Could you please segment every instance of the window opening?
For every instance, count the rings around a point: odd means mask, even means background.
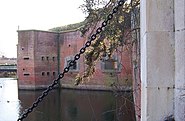
[[[45,74],[45,72],[40,73],[42,74],[43,77]]]
[[[47,55],[46,59],[49,60],[49,57]]]
[[[29,60],[29,57],[25,57],[22,59],[26,60]]]
[[[53,72],[53,76],[57,75],[56,74],[56,72]]]
[[[79,71],[79,65],[77,64],[79,64],[77,60],[76,63],[75,61],[73,66],[70,66],[69,71]],[[64,64],[65,67],[69,66],[70,62],[74,60],[72,59],[75,57],[71,56],[69,56],[65,58],[65,66]]]
[[[31,74],[27,73],[24,73],[24,76],[29,76]]]
[[[119,64],[120,64],[118,57],[114,55],[115,56],[111,57],[106,56],[101,59],[102,63],[101,61],[101,69],[106,72],[118,71],[122,71],[121,70],[120,66],[121,67]]]
[[[104,63],[104,69],[107,70],[111,70],[116,69],[116,61],[113,59],[107,59],[109,60],[105,60]]]
[[[42,56],[41,58],[43,62],[44,58],[44,57]]]
[[[69,68],[71,70],[77,70],[77,63],[75,61],[74,65]],[[69,63],[73,60],[68,60],[67,62],[67,66],[69,66]]]

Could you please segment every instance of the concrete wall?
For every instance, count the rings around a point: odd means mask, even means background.
[[[174,3],[175,9],[174,8],[175,14],[175,50],[175,88],[175,120],[178,121],[184,121],[185,119],[185,53],[184,55],[185,51],[185,0],[175,0],[175,5]]]
[[[141,0],[141,58],[141,121],[163,121],[167,117],[174,114],[174,108],[173,104],[174,100],[174,72],[175,68],[174,63],[175,60],[174,55],[174,27],[174,16],[173,9],[174,11],[174,6],[173,0]]]

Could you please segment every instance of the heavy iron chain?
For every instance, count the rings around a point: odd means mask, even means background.
[[[75,64],[77,60],[79,60],[81,55],[86,51],[86,47],[87,49],[91,44],[97,37],[107,25],[110,20],[112,20],[114,14],[117,13],[117,12],[119,8],[120,7],[124,4],[125,0],[120,0],[118,3],[113,9],[110,14],[108,14],[107,18],[103,21],[100,27],[98,28],[97,29],[95,33],[91,35],[90,40],[87,41],[84,46],[80,49],[79,53],[77,53],[74,57],[74,59],[70,62],[68,66],[64,68],[63,72],[59,74],[57,78],[53,80],[52,84],[49,85],[45,91],[43,91],[41,95],[37,98],[35,102],[33,102],[32,106],[31,106],[25,110],[21,116],[16,120],[19,121],[23,121],[23,119],[25,119],[28,115],[28,114],[32,112],[34,108],[36,108],[41,101],[42,103],[42,101],[48,94],[51,90],[53,90],[56,85],[59,84],[60,78],[61,80],[64,76],[66,72],[67,73],[69,70],[69,68]]]

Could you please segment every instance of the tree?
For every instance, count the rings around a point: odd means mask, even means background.
[[[107,55],[110,59],[114,51],[118,50],[119,47],[123,47],[127,48],[131,55],[131,59],[133,71],[133,77],[132,75],[133,85],[134,103],[136,116],[136,120],[139,121],[141,113],[140,110],[141,97],[140,96],[141,92],[140,85],[141,87],[140,72],[140,20],[140,0],[127,0],[124,4],[118,11],[113,18],[109,23],[106,28],[100,35],[92,45],[85,53],[85,55],[86,63],[87,67],[83,74],[84,75],[78,75],[76,79],[76,85],[86,80],[94,74],[95,70],[95,65],[97,61]],[[115,0],[84,0],[84,4],[80,6],[80,7],[87,16],[85,22],[84,20],[84,25],[81,29],[82,35],[85,36],[91,35],[96,29],[99,25],[107,16],[115,6],[118,2]]]
[[[106,28],[95,41],[96,42],[93,42],[91,47],[85,52],[85,56],[86,62],[87,67],[83,75],[79,75],[76,79],[76,83],[77,85],[81,82],[92,76],[95,71],[95,65],[98,60],[107,55],[108,55],[109,59],[111,57],[113,52],[119,47],[127,46],[128,49],[132,50],[132,46],[137,40],[137,38],[134,39],[133,32],[137,32],[139,28],[139,23],[138,21],[136,26],[136,22],[133,23],[132,21],[135,21],[133,16],[134,16],[136,9],[139,10],[140,0],[132,0],[129,2],[127,1],[118,11],[113,18],[106,27]],[[117,1],[115,0],[85,0],[83,5],[79,6],[87,16],[83,26],[80,29],[82,33],[82,36],[87,36],[92,34],[97,28],[100,24],[107,16],[117,3]]]
[[[140,75],[140,42],[139,38],[140,28],[140,14],[139,16],[140,8],[140,0],[127,0],[121,8],[117,12],[112,19],[101,33],[85,53],[85,59],[86,69],[82,75],[78,74],[76,78],[76,85],[77,85],[89,79],[94,74],[95,70],[95,66],[97,61],[107,56],[110,58],[115,51],[119,51],[119,48],[126,48],[130,52],[131,62],[132,62],[133,74],[132,78],[133,82],[133,93],[135,94],[134,99],[137,120],[141,119],[140,118]],[[57,28],[52,29],[52,31],[65,31],[69,29],[79,29],[83,36],[88,36],[90,37],[107,17],[107,16],[118,3],[117,0],[84,0],[84,3],[80,7],[87,16],[84,21],[79,23]],[[118,85],[114,85],[112,86],[118,87]]]

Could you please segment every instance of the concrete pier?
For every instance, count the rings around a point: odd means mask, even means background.
[[[175,11],[175,31],[175,120],[178,121],[184,121],[185,119],[185,0],[175,0],[174,7],[175,7],[174,11]]]
[[[174,80],[175,62],[174,64],[175,59],[174,52],[175,52],[174,29],[174,0],[141,0],[141,39],[141,121],[164,121],[166,117],[174,114],[174,84],[175,84]]]

